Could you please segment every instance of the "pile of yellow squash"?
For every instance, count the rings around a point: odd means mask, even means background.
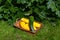
[[[29,24],[29,19],[25,18],[22,18],[19,23],[20,27],[25,30],[30,31]],[[39,30],[37,29],[41,27],[41,24],[38,22],[34,21],[33,24],[34,31],[35,30]]]

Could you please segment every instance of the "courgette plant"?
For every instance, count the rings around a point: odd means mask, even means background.
[[[28,16],[29,17],[29,15],[31,15],[31,14],[35,14],[33,15],[35,17],[35,19],[37,19],[39,21],[39,20],[48,20],[48,21],[54,19],[54,18],[57,19],[57,18],[60,18],[60,5],[59,5],[60,4],[60,0],[0,0],[0,19],[2,19],[8,21],[9,23],[12,24],[17,18],[27,17]],[[36,15],[37,15],[37,16]],[[11,23],[10,22],[11,22]]]

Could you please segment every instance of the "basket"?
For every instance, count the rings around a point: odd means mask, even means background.
[[[38,32],[38,29],[39,31],[42,27],[43,26],[41,22],[40,24],[42,25],[36,30],[34,31],[36,32],[33,32],[26,30],[22,28],[21,27],[19,23],[21,20],[18,18],[14,24],[15,27],[20,29],[20,30],[28,32],[34,34],[37,32]]]

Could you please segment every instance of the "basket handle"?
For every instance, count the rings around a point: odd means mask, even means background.
[[[20,18],[18,18],[17,17],[16,22],[20,20]]]

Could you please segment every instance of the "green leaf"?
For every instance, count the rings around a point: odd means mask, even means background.
[[[57,14],[59,18],[60,16],[60,11],[56,11],[56,16]]]
[[[28,3],[27,7],[31,6],[32,4],[30,3],[32,2]]]
[[[7,14],[3,16],[5,19],[8,19],[9,15]]]
[[[45,0],[38,0],[36,1],[40,2],[41,5]]]
[[[31,10],[27,12],[24,12],[25,17],[26,16],[30,16],[28,15],[32,14],[32,10]]]
[[[31,0],[31,2],[34,2],[36,0]]]
[[[0,14],[0,19],[3,18],[2,14]]]
[[[0,6],[0,12],[4,11],[3,10],[3,6]]]
[[[16,13],[15,17],[21,18],[24,17],[24,12],[21,12],[20,10]]]
[[[11,3],[13,1],[11,0],[7,0],[7,2]]]
[[[40,19],[42,19],[46,18],[46,16],[45,12],[42,11],[41,13],[36,13],[39,15]]]
[[[47,4],[47,8],[50,9],[51,7],[52,12],[56,11],[57,7],[56,9],[56,5],[54,1],[50,0],[49,0]]]
[[[12,6],[9,8],[12,13],[17,13],[15,12],[19,10],[18,7],[14,7]]]
[[[17,0],[18,5],[19,4],[22,3],[22,4],[26,3],[26,0]]]
[[[4,13],[10,13],[9,10],[10,9],[4,9]]]
[[[35,8],[34,11],[39,17],[39,18],[43,19],[46,18],[46,12],[43,11],[39,12],[41,11],[37,8]]]
[[[37,5],[38,7],[38,9],[39,7],[41,11],[44,10],[46,10],[46,6],[42,5],[42,6]]]
[[[0,0],[0,5],[2,1],[3,0]]]

